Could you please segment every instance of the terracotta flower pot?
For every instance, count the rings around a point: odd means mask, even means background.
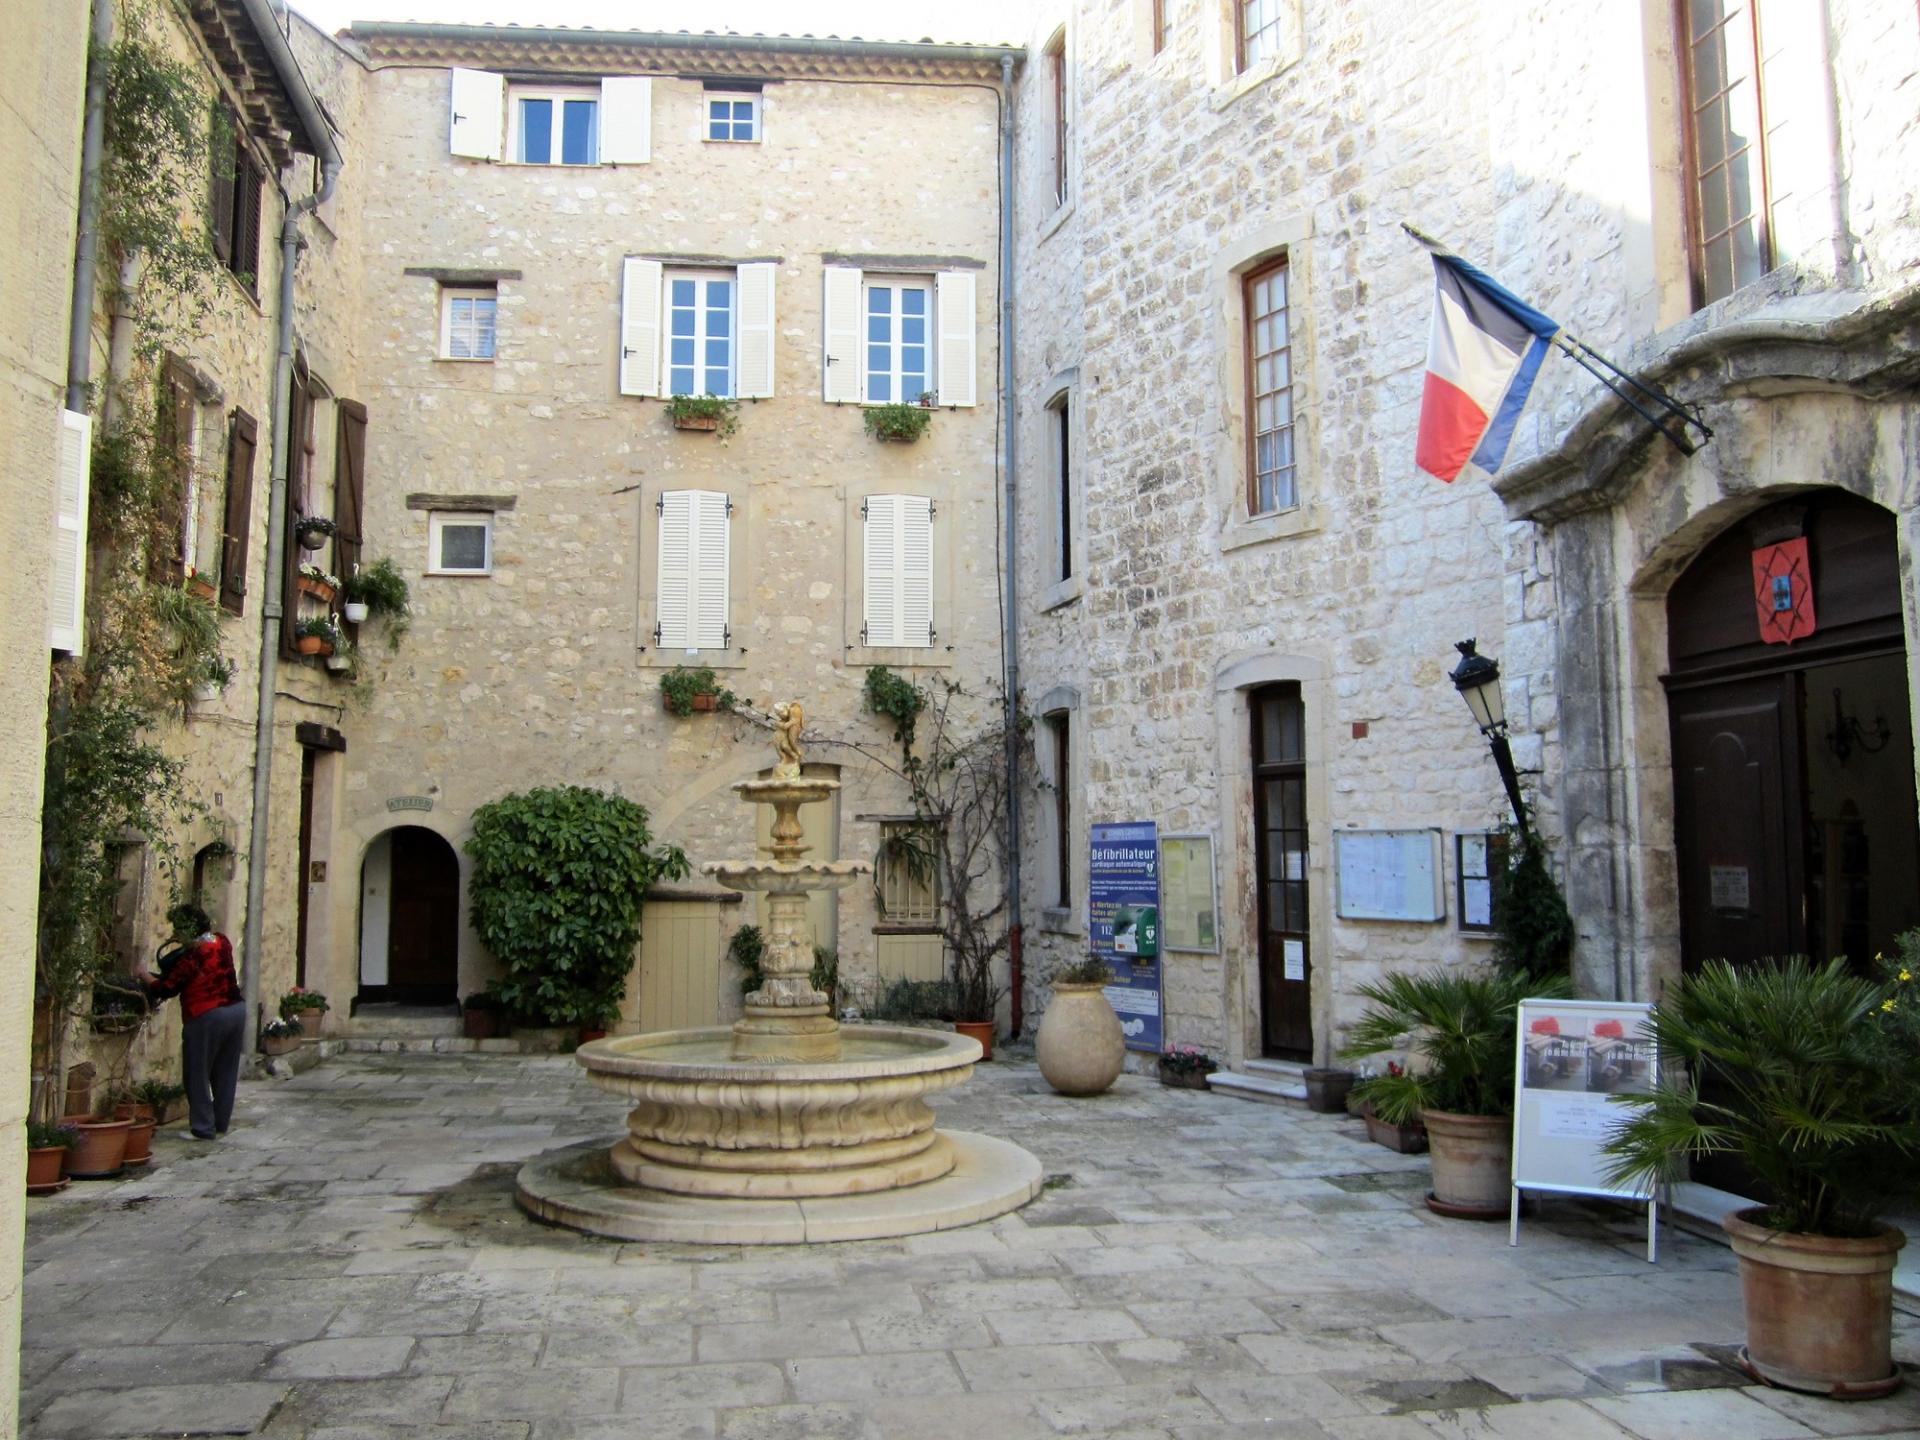
[[[115,1107],[114,1118],[131,1120],[137,1123],[144,1121],[155,1121],[158,1117],[154,1106],[139,1102],[120,1102]]]
[[[80,1131],[80,1139],[71,1152],[67,1173],[74,1178],[110,1178],[123,1168],[131,1120],[85,1120],[70,1121]]]
[[[1425,1153],[1429,1147],[1425,1127],[1419,1124],[1398,1125],[1387,1122],[1377,1116],[1369,1106],[1363,1113],[1370,1141],[1401,1154]]]
[[[152,1140],[156,1125],[155,1120],[150,1116],[143,1119],[129,1119],[123,1164],[129,1166],[148,1164],[152,1157]]]
[[[1906,1236],[1896,1227],[1884,1226],[1872,1238],[1850,1239],[1771,1230],[1763,1224],[1764,1206],[1725,1215],[1722,1221],[1739,1262],[1747,1331],[1746,1361],[1750,1369],[1769,1384],[1837,1398],[1869,1398],[1890,1393],[1902,1382],[1891,1356],[1892,1272]]]
[[[303,1038],[297,1034],[283,1036],[262,1036],[259,1043],[261,1052],[270,1056],[284,1055],[298,1049]]]
[[[954,1023],[957,1033],[977,1040],[982,1046],[982,1061],[992,1060],[992,1045],[995,1029],[994,1022],[976,1022],[963,1021]]]
[[[336,592],[333,586],[325,582],[301,575],[298,579],[298,587],[300,591],[323,602],[331,602],[335,597]]]
[[[187,589],[196,598],[209,601],[215,598],[216,592],[213,585],[196,575],[188,578],[187,583]]]
[[[333,647],[330,642],[320,636],[310,635],[297,636],[295,648],[298,654],[305,656],[323,656],[332,654]]]
[[[608,1033],[604,1028],[592,1027],[581,1027],[579,1034],[579,1043],[583,1045],[606,1038]]]
[[[1100,984],[1056,983],[1036,1035],[1036,1056],[1042,1076],[1055,1091],[1068,1096],[1088,1096],[1102,1093],[1114,1083],[1124,1066],[1125,1045],[1120,1023]]]
[[[494,1010],[474,1008],[466,1008],[463,1012],[463,1030],[466,1038],[477,1040],[494,1038],[499,1028],[499,1019],[498,1012]]]
[[[1159,1079],[1161,1084],[1173,1088],[1183,1088],[1199,1090],[1208,1089],[1208,1075],[1213,1072],[1206,1070],[1191,1070],[1179,1071],[1171,1070],[1162,1062],[1159,1068]]]
[[[719,704],[717,694],[710,692],[696,693],[692,698],[692,709],[697,712],[714,712]]]
[[[1422,1115],[1430,1145],[1433,1188],[1427,1204],[1438,1213],[1467,1218],[1503,1218],[1509,1214],[1511,1191],[1512,1117],[1463,1115],[1427,1110]]]
[[[702,431],[717,431],[721,418],[711,415],[676,415],[674,419],[675,428],[683,430]]]
[[[322,1037],[327,1010],[308,1008],[293,1012],[289,1015],[283,1014],[283,1018],[297,1018],[303,1029],[303,1034],[300,1038],[304,1041],[316,1041]]]
[[[67,1185],[63,1173],[69,1151],[63,1146],[28,1149],[26,1184],[27,1194],[51,1194]]]

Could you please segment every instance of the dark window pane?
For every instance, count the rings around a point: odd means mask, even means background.
[[[487,533],[484,525],[444,525],[441,530],[441,569],[476,570],[486,568]]]
[[[547,163],[551,155],[552,125],[552,102],[548,100],[530,100],[521,100],[522,159],[528,163]]]
[[[562,163],[583,165],[596,163],[595,125],[597,102],[569,100],[563,106],[563,140]]]

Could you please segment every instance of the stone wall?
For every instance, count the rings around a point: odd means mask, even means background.
[[[752,852],[755,816],[728,789],[772,762],[770,734],[749,718],[665,713],[658,680],[681,656],[656,652],[649,605],[658,493],[683,486],[724,489],[735,501],[730,650],[701,656],[756,714],[793,695],[806,701],[810,760],[841,766],[838,856],[871,860],[881,816],[905,809],[889,730],[863,707],[865,667],[904,657],[861,647],[857,607],[859,497],[897,487],[935,498],[936,646],[904,673],[965,684],[986,716],[1000,661],[996,596],[997,100],[990,85],[792,80],[766,88],[763,142],[733,146],[699,140],[699,82],[656,78],[650,163],[586,168],[485,163],[448,154],[448,69],[380,61],[377,40],[362,124],[377,138],[361,175],[364,396],[371,412],[368,469],[370,555],[391,554],[414,587],[413,630],[396,654],[374,649],[371,692],[346,759],[335,873],[355,877],[367,844],[398,821],[425,823],[459,848],[474,808],[523,787],[571,783],[613,788],[648,807],[657,839],[681,845],[695,863]],[[660,402],[618,394],[622,257],[633,254],[777,260],[775,396],[743,403],[733,438],[674,431]],[[863,433],[859,409],[821,400],[823,255],[899,256],[884,268],[913,274],[962,265],[977,277],[977,406],[937,411],[927,437],[910,446],[878,444]],[[498,274],[498,359],[481,364],[439,360],[437,279],[408,270]],[[497,496],[491,577],[427,575],[428,495]],[[841,894],[837,937],[848,974],[871,970],[873,897],[858,886]],[[329,985],[351,995],[358,970],[352,885],[333,895]],[[498,970],[463,922],[460,986],[474,989]],[[389,799],[428,796],[431,812],[389,813]]]

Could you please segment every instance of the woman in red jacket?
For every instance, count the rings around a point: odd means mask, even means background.
[[[212,930],[209,916],[197,905],[182,903],[167,912],[177,946],[159,957],[159,975],[143,974],[139,977],[155,1002],[179,995],[183,1018],[183,1081],[187,1092],[191,1133],[195,1139],[212,1140],[228,1130],[234,1106],[239,1066],[245,1049],[245,1003],[236,975],[231,944],[225,936]]]

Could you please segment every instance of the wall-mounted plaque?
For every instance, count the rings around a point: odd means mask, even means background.
[[[1341,919],[1431,922],[1444,918],[1440,830],[1432,828],[1405,830],[1343,830],[1334,833],[1337,877],[1337,914]]]

